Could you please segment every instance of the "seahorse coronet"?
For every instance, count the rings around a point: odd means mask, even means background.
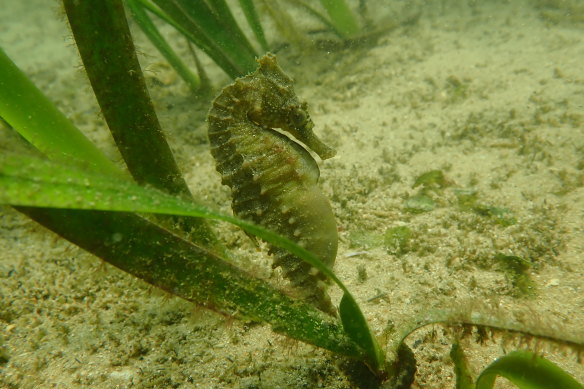
[[[257,71],[235,81],[223,89],[214,101],[208,115],[208,135],[217,171],[222,175],[222,183],[230,187],[232,194],[232,208],[236,216],[253,222],[287,237],[314,254],[329,267],[333,266],[336,256],[338,239],[336,221],[330,204],[318,186],[320,172],[317,163],[307,149],[311,150],[324,159],[332,157],[336,152],[324,143],[312,132],[314,125],[308,112],[308,104],[297,97],[294,91],[292,78],[286,75],[278,65],[274,54],[269,53],[258,59]],[[288,278],[293,286],[301,292],[303,298],[325,312],[335,316],[336,312],[326,292],[324,276],[310,265],[279,248],[270,247],[269,251],[274,257],[273,266],[282,268],[284,276]]]

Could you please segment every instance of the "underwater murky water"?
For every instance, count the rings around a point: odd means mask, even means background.
[[[469,1],[445,0],[436,2],[374,1],[349,2],[361,26],[388,27],[384,33],[347,44],[302,8],[279,1],[286,15],[257,4],[268,41],[284,71],[294,78],[296,95],[307,102],[315,133],[336,151],[336,156],[324,161],[313,155],[320,169],[319,188],[331,203],[339,237],[334,271],[353,293],[383,347],[388,346],[396,330],[433,309],[449,309],[468,316],[474,311],[536,331],[549,332],[583,344],[584,178],[584,5],[579,1]],[[306,387],[355,388],[366,385],[350,373],[352,365],[334,354],[279,336],[266,326],[222,316],[156,290],[56,237],[6,205],[0,211],[0,387],[51,387],[302,388]],[[109,158],[122,162],[95,102],[58,2],[2,0],[0,7],[0,47]],[[209,96],[195,96],[132,22],[149,91],[176,158],[195,197],[214,209],[231,214],[229,188],[222,186],[208,147],[206,118],[213,95],[232,80],[206,56],[199,55],[215,91]],[[455,378],[449,351],[458,335],[474,374],[508,351],[527,347],[536,350],[584,382],[584,369],[571,348],[544,346],[523,336],[495,332],[487,336],[473,329],[470,337],[458,328],[433,326],[416,331],[407,339],[419,365],[413,388],[454,388]],[[237,265],[294,296],[301,296],[272,265],[272,259],[237,228],[219,223],[215,227]],[[196,67],[183,38],[167,25],[160,28],[193,71]],[[1,152],[26,150],[12,129],[3,123],[0,127]],[[231,6],[258,53],[260,49],[236,3]],[[280,27],[269,12],[290,17]],[[338,304],[342,292],[330,286],[332,302]]]

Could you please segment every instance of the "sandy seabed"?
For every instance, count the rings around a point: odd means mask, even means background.
[[[320,163],[322,188],[331,200],[339,225],[340,245],[335,271],[355,294],[379,339],[387,339],[391,329],[433,308],[489,311],[494,317],[510,315],[518,321],[584,341],[584,17],[584,7],[579,1],[446,1],[398,2],[373,14],[380,20],[389,14],[397,25],[373,44],[332,52],[317,50],[301,53],[293,45],[277,51],[282,67],[295,78],[297,94],[308,101],[318,135],[337,149],[337,157]],[[227,319],[159,291],[67,243],[9,207],[0,207],[0,388],[367,388],[350,374],[350,364],[336,355],[278,336],[265,326]],[[120,159],[100,117],[63,18],[55,2],[3,0],[11,4],[0,8],[0,45],[49,97],[114,160]],[[228,188],[222,187],[206,142],[204,118],[210,102],[195,98],[142,38],[142,61],[162,123],[196,197],[225,212],[230,212]],[[448,351],[462,331],[435,325],[417,331],[407,339],[419,362],[414,388],[454,388],[455,378]],[[488,334],[479,340],[476,332],[459,339],[475,375],[497,357],[528,344],[584,382],[584,368],[573,351],[505,333]],[[270,258],[256,250],[244,234],[228,226],[218,225],[229,249],[243,262],[287,289],[286,282],[270,268]],[[0,147],[17,149],[16,138],[7,127],[0,129]],[[434,183],[416,186],[420,176],[436,170]],[[219,72],[212,74],[216,87],[230,82]],[[506,259],[530,264],[516,272]],[[408,231],[408,239],[390,238],[395,231]],[[332,290],[333,301],[340,300],[340,291]]]

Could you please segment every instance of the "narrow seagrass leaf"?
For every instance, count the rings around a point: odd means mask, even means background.
[[[143,7],[173,27],[203,51],[209,55],[209,57],[229,75],[233,78],[240,76],[241,72],[237,65],[222,48],[206,36],[200,29],[196,23],[186,17],[185,13],[178,8],[176,4],[163,0],[154,0],[159,4],[155,4],[149,0],[134,0],[139,2]]]
[[[298,5],[304,8],[307,12],[315,17],[319,20],[328,28],[336,34],[340,38],[345,38],[345,36],[337,31],[334,24],[324,15],[311,5],[303,0],[287,0],[290,2]]]
[[[151,19],[141,4],[138,0],[125,0],[131,12],[132,16],[144,33],[176,71],[182,79],[186,82],[193,92],[197,91],[201,85],[200,78],[194,73],[188,67],[170,46]]]
[[[62,0],[73,35],[91,85],[114,140],[131,174],[138,183],[150,185],[169,193],[190,198],[191,193],[178,166],[159,122],[144,79],[127,22],[122,0],[104,0],[93,2]],[[198,218],[165,218],[168,225],[178,225],[201,245],[212,246],[219,251],[223,250],[211,228],[206,221]]]
[[[19,132],[19,134],[40,151],[53,159],[69,163],[73,160],[86,163],[94,170],[120,177],[124,176],[120,169],[111,161],[90,141],[75,126],[63,113],[56,108],[55,104],[44,95],[12,61],[0,47],[0,116],[8,123]],[[56,127],[60,131],[53,131]],[[22,109],[27,108],[34,107],[34,109]]]
[[[450,356],[453,362],[456,379],[456,389],[473,389],[474,387],[472,375],[470,371],[466,357],[463,350],[457,341],[451,346]]]
[[[346,287],[331,270],[312,254],[293,242],[270,231],[248,222],[213,211],[201,205],[185,201],[154,189],[141,187],[133,183],[116,180],[108,176],[103,176],[71,166],[65,166],[31,157],[20,155],[0,155],[0,204],[8,204],[17,206],[96,210],[164,214],[200,217],[225,221],[238,226],[247,232],[257,236],[269,243],[287,250],[296,256],[306,261],[333,280],[344,292],[341,311],[347,323],[347,315],[358,318],[348,324],[351,340],[357,338],[361,341],[362,357],[368,360],[370,367],[378,372],[384,370],[384,355],[369,328],[355,300]]]
[[[368,356],[375,358],[369,362],[375,365],[383,366],[384,360],[384,355],[374,336],[371,332],[363,314],[353,297],[349,294],[345,293],[340,301],[339,312],[342,324],[348,336],[357,344],[364,349]]]
[[[349,38],[354,36],[359,33],[360,29],[358,22],[355,16],[348,5],[344,0],[320,0],[321,4],[326,10],[336,31],[345,38]]]
[[[154,3],[180,27],[180,31],[190,40],[198,46],[222,68],[230,77],[235,78],[246,74],[254,70],[256,66],[255,59],[256,54],[251,47],[226,29],[207,3],[198,1],[168,0],[153,0]]]
[[[536,321],[528,320],[518,320],[517,317],[529,317],[526,315],[542,315],[542,312],[538,312],[531,307],[529,309],[495,310],[487,304],[483,304],[474,300],[470,300],[462,303],[462,307],[453,307],[432,309],[403,321],[400,327],[396,329],[387,341],[387,348],[389,352],[397,352],[398,348],[402,345],[407,337],[419,329],[434,324],[444,324],[448,326],[472,326],[489,328],[495,331],[510,333],[514,333],[520,336],[536,337],[556,345],[568,347],[579,353],[584,353],[584,331],[556,331],[563,326],[560,321],[548,321],[543,325]]]
[[[504,377],[521,389],[583,389],[584,386],[579,383],[570,375],[562,369],[550,361],[534,353],[527,351],[514,351],[498,359],[490,365],[482,372],[477,380],[476,389],[493,389],[495,380],[499,376]]]
[[[270,324],[274,331],[316,346],[358,359],[362,358],[360,349],[345,335],[341,326],[309,304],[293,300],[264,281],[253,277],[214,254],[183,239],[135,214],[120,212],[24,207],[15,208],[57,234],[115,266],[161,289],[205,307],[231,316]]]
[[[225,0],[215,0],[209,3],[210,7],[212,8],[213,14],[217,17],[219,24],[223,26],[223,29],[230,33],[230,40],[234,40],[238,41],[240,46],[246,49],[254,58],[258,55],[246,36],[240,28],[231,11],[230,7]]]
[[[64,7],[79,52],[86,72],[103,114],[118,148],[131,174],[138,183],[151,185],[172,194],[190,195],[188,187],[176,163],[156,115],[134,47],[121,0],[104,0],[96,3],[63,0]]]
[[[239,0],[240,6],[245,16],[250,27],[254,33],[257,40],[260,44],[264,52],[269,52],[269,46],[265,37],[264,31],[263,29],[253,0]]]

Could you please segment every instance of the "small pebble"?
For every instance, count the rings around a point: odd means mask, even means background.
[[[551,280],[547,282],[546,287],[555,286],[559,286],[560,284],[560,280],[558,279],[551,279]]]

